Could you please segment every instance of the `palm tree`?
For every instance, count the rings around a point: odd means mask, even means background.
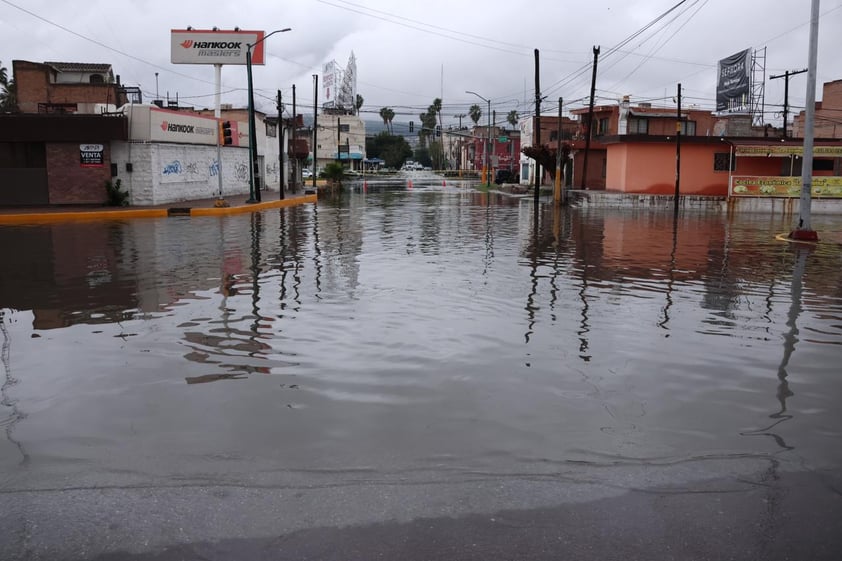
[[[14,80],[8,80],[8,70],[0,64],[0,111],[16,111],[16,90]]]
[[[383,121],[385,127],[387,127],[387,130],[391,135],[393,131],[391,125],[396,112],[388,107],[384,107],[379,110],[379,115]]]
[[[473,104],[469,109],[469,115],[474,124],[476,127],[479,121],[482,116],[482,108],[477,104]]]
[[[355,105],[355,109],[357,114],[359,114],[359,112],[364,103],[364,99],[360,94],[356,94]]]
[[[431,107],[432,107],[438,117],[438,123],[441,128],[442,126],[442,120],[441,116],[442,104],[442,98],[435,98]]]
[[[519,120],[519,116],[517,110],[512,110],[508,113],[507,118],[507,122],[512,125],[514,129],[517,125]]]
[[[383,121],[384,125],[384,126],[388,127],[389,120],[387,115],[388,115],[389,108],[387,107],[382,107],[379,111],[379,115]]]
[[[392,122],[394,117],[395,117],[395,112],[394,110],[390,108],[386,108],[386,115],[388,122],[389,129],[391,134],[393,134]]]

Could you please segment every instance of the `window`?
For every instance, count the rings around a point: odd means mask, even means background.
[[[735,158],[732,158],[730,153],[726,152],[721,153],[714,153],[714,171],[734,171],[736,162],[735,163]]]
[[[267,137],[273,137],[273,138],[277,136],[277,125],[275,124],[271,124],[267,122],[265,122],[266,133]]]
[[[648,120],[643,118],[630,118],[628,125],[628,134],[648,134]]]
[[[91,74],[89,78],[89,83],[92,84],[102,84],[104,83],[104,79],[102,75],[100,74]]]
[[[834,171],[834,159],[814,159],[812,167],[813,171]]]
[[[695,136],[696,132],[696,121],[682,121],[681,124],[680,131],[682,135],[691,136]]]
[[[339,127],[339,131],[342,132],[346,132],[346,133],[350,132],[350,125],[348,124],[342,124],[340,123]]]
[[[609,118],[600,118],[598,122],[598,126],[597,133],[598,136],[602,136],[608,134],[609,122]]]

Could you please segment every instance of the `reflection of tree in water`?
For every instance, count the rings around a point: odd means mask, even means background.
[[[4,371],[4,377],[0,392],[0,405],[10,408],[11,412],[7,419],[0,421],[0,424],[5,425],[5,431],[7,440],[16,446],[21,456],[21,464],[29,463],[29,456],[20,442],[13,437],[14,427],[27,416],[19,410],[17,400],[12,399],[8,394],[10,388],[19,382],[13,377],[12,373],[10,356],[11,346],[11,338],[6,325],[6,316],[8,310],[0,308],[0,333],[2,333],[2,346],[0,346],[0,358]]]

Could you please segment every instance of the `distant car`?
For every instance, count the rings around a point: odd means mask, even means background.
[[[312,178],[312,170],[308,168],[306,168],[302,170],[302,177],[305,178]]]
[[[495,184],[499,185],[505,183],[509,183],[513,181],[513,175],[511,171],[503,169],[497,170],[495,178]]]

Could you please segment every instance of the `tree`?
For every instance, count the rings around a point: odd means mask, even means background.
[[[520,151],[529,158],[533,159],[548,173],[553,177],[555,174],[557,159],[557,152],[555,148],[549,148],[547,145],[543,144],[539,146],[529,146],[525,147]],[[572,149],[571,145],[566,142],[561,142],[562,171],[566,164]]]
[[[435,98],[431,107],[433,108],[438,118],[438,123],[441,128],[442,125],[442,120],[441,116],[442,106],[442,98]]]
[[[8,70],[0,64],[0,111],[10,112],[17,110],[16,93],[16,89],[14,80],[8,80]]]
[[[482,111],[481,107],[477,104],[473,104],[469,109],[469,116],[476,127],[479,121],[482,116]]]
[[[364,103],[364,99],[360,94],[356,94],[355,105],[355,110],[358,115],[360,113],[359,112]]]
[[[519,116],[517,110],[512,110],[508,113],[507,117],[507,121],[514,129],[517,125],[519,120]]]
[[[387,113],[389,109],[388,107],[382,107],[379,111],[379,115],[383,121],[384,125],[388,128],[389,120],[387,116]]]
[[[374,137],[370,137],[366,138],[366,154],[370,157],[384,159],[386,167],[394,168],[396,169],[401,167],[407,158],[412,157],[412,150],[403,136],[398,136],[392,135],[386,131],[383,131]]]
[[[394,132],[391,126],[395,113],[391,108],[387,107],[380,108],[379,114],[383,122],[390,134]]]

